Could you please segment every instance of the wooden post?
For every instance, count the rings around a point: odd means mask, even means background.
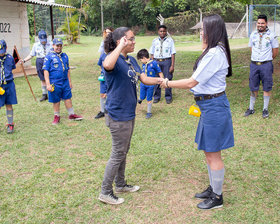
[[[50,6],[50,14],[51,26],[52,40],[54,39],[54,32],[53,17],[53,8],[54,7]]]
[[[21,67],[24,74],[26,80],[29,86],[31,92],[33,96],[35,101],[37,101],[37,100],[34,94],[31,86],[27,77],[23,64],[21,64]],[[19,55],[15,44],[14,46],[14,50],[15,50],[18,57],[18,61],[19,60],[21,59]]]

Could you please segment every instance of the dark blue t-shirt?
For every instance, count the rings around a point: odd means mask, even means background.
[[[0,79],[1,83],[5,81],[8,82],[13,80],[13,75],[12,70],[16,68],[14,58],[9,54],[4,55],[6,56],[0,57]],[[4,77],[2,77],[2,68],[4,65]]]
[[[47,70],[49,73],[49,77],[51,85],[52,83],[56,84],[63,83],[64,80],[68,79],[69,61],[68,57],[66,53],[61,53],[60,57],[61,55],[62,63],[61,61],[57,53],[53,52],[51,52],[45,57],[44,61],[43,70]]]
[[[97,64],[98,65],[101,67],[102,73],[106,73],[105,72],[103,65],[103,62],[105,59],[107,55],[107,54],[103,52],[104,53],[101,53],[100,57]]]
[[[126,58],[121,54],[117,60],[117,61],[113,70],[109,72],[105,70],[105,75],[107,86],[107,98],[105,107],[109,115],[113,120],[118,121],[127,121],[131,120],[135,118],[135,111],[137,103],[137,98],[136,87],[139,76],[135,72],[141,73],[141,70],[137,62],[133,57],[129,56]]]

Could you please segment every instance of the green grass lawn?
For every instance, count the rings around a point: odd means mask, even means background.
[[[85,120],[78,122],[68,121],[65,107],[61,107],[61,123],[55,127],[51,125],[53,117],[52,105],[47,102],[35,102],[24,78],[15,78],[18,100],[18,105],[14,105],[15,133],[7,136],[5,126],[6,122],[5,107],[0,112],[1,121],[0,126],[0,223],[10,224],[19,223],[50,223],[54,224],[71,223],[206,223],[279,223],[280,167],[279,146],[280,82],[278,65],[275,65],[273,96],[269,107],[270,117],[264,120],[262,116],[262,92],[256,102],[256,113],[248,118],[241,117],[249,105],[249,95],[248,82],[250,53],[248,48],[232,51],[233,77],[227,79],[227,94],[231,105],[236,147],[222,151],[226,169],[224,189],[224,208],[204,212],[195,208],[198,201],[193,196],[208,185],[208,177],[203,152],[197,150],[194,140],[198,118],[188,115],[188,107],[194,103],[192,94],[187,90],[174,89],[174,102],[168,106],[163,100],[153,106],[153,117],[149,120],[145,119],[146,101],[137,106],[136,125],[128,158],[126,174],[129,184],[138,184],[142,187],[138,193],[124,194],[125,203],[119,206],[105,205],[97,200],[107,160],[109,159],[111,146],[111,137],[103,119],[95,120],[94,116],[99,112],[99,84],[97,80],[100,70],[97,63],[101,38],[93,37],[83,37],[79,45],[65,46],[64,50],[69,56],[71,65],[76,68],[72,70],[73,96],[73,103],[76,113],[83,115]],[[196,51],[184,51],[184,37],[178,37],[174,78],[178,79],[191,76],[193,64],[200,52]],[[154,37],[137,37],[136,52],[142,48],[149,48]],[[41,95],[40,80],[33,76],[28,78],[38,99]],[[234,40],[233,47],[247,42]],[[193,44],[199,46],[199,42]]]

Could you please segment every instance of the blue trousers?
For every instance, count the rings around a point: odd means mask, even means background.
[[[161,61],[163,62],[157,61],[159,65],[162,72],[163,72],[164,78],[169,78],[167,79],[172,80],[173,78],[173,73],[170,73],[169,71],[171,64],[171,59],[167,59],[169,60]],[[155,99],[160,99],[161,97],[161,90],[160,85],[156,85],[155,88],[154,100]],[[165,91],[165,99],[167,100],[171,100],[172,98],[172,89],[170,88],[166,88]],[[158,75],[157,77],[159,77]]]

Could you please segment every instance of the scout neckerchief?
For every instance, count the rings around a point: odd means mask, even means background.
[[[130,78],[134,79],[132,81],[132,83],[136,85],[136,96],[137,98],[140,97],[140,90],[139,85],[140,85],[138,76],[140,76],[140,73],[135,71],[134,67],[131,62],[129,57],[128,57],[124,59],[126,63],[127,63],[129,67],[135,74],[135,76]]]
[[[167,39],[167,35],[166,37],[162,38],[164,39],[160,38],[160,53],[159,58],[163,58],[163,51],[162,53],[163,47],[163,42]]]
[[[44,58],[46,55],[46,44],[41,44],[43,45],[44,53]]]
[[[128,57],[124,59],[126,63],[127,63],[129,67],[135,74],[135,76],[131,78],[135,79],[133,81],[133,83],[137,84],[138,80],[138,76],[140,76],[140,73],[135,71],[134,67],[131,62],[129,57]]]
[[[6,84],[6,81],[4,67],[4,62],[6,58],[7,54],[5,54],[2,60],[0,57],[1,67],[1,84]]]
[[[59,58],[62,64],[63,70],[64,73],[65,69],[63,61],[61,57],[61,54],[64,52],[57,53],[54,51],[51,52],[54,53],[55,53]]]
[[[149,65],[152,61],[153,63],[153,60],[148,61],[145,65],[144,72],[147,76],[148,74],[148,70],[147,72],[148,68],[148,63]]]
[[[266,28],[265,32],[258,32],[259,34],[259,48],[261,51],[262,47],[262,39],[264,35],[265,35],[268,30],[268,28]]]

